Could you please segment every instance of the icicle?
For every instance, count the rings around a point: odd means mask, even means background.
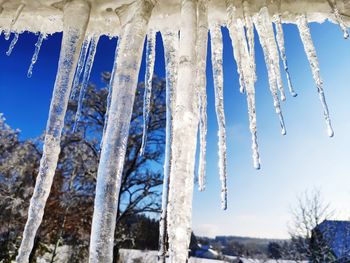
[[[263,16],[259,15],[253,17],[255,26],[257,30],[264,55],[265,61],[267,67],[270,91],[271,91],[274,103],[275,110],[278,115],[280,123],[282,136],[286,134],[286,130],[278,96],[278,92],[277,81],[274,59],[275,59],[275,54],[272,54],[271,45],[273,45],[269,32],[267,32],[270,25],[266,25],[266,20],[265,22],[266,16],[266,10],[262,12],[265,13]],[[263,8],[262,10],[267,9]],[[274,40],[273,41],[275,44]]]
[[[312,72],[316,85],[320,100],[323,108],[325,121],[326,121],[328,135],[333,138],[334,132],[331,123],[329,112],[324,93],[323,86],[323,82],[321,79],[319,65],[317,56],[315,48],[312,40],[310,31],[307,20],[306,15],[301,15],[297,17],[297,24],[300,34],[300,36],[304,46],[305,52],[309,61]]]
[[[34,191],[30,203],[27,222],[24,230],[22,242],[16,260],[17,263],[27,263],[34,243],[34,238],[43,216],[45,204],[49,194],[56,168],[60,149],[60,138],[64,123],[65,112],[67,108],[74,71],[77,61],[83,36],[89,19],[90,7],[88,3],[84,1],[72,1],[65,4],[63,15],[63,37],[57,76],[50,108],[49,118],[47,124],[42,158],[40,164],[39,173],[37,177]]]
[[[198,2],[197,23],[197,42],[196,46],[197,62],[197,72],[196,81],[199,103],[199,115],[200,119],[199,123],[200,143],[199,157],[198,174],[198,178],[199,190],[202,191],[205,189],[206,161],[206,146],[207,124],[207,106],[206,83],[206,63],[207,55],[208,33],[208,4],[207,0],[201,0]]]
[[[246,91],[248,109],[249,121],[250,125],[249,126],[252,138],[253,164],[255,169],[260,169],[260,161],[258,145],[257,138],[256,117],[255,100],[255,89],[254,85],[256,80],[256,73],[254,65],[255,63],[255,57],[251,56],[249,52],[245,34],[244,23],[241,19],[236,19],[236,9],[233,0],[227,0],[226,3],[228,19],[228,26],[232,41],[233,41],[236,49],[240,50],[240,53],[242,65],[242,73],[244,76],[245,85],[247,88],[247,93]]]
[[[349,34],[348,29],[344,22],[344,21],[339,13],[339,10],[336,4],[336,0],[333,0],[334,2],[331,0],[328,0],[328,2],[331,8],[334,15],[336,21],[343,32],[343,35],[344,39],[348,39],[349,38]]]
[[[172,155],[171,157],[172,141],[172,120],[174,100],[174,92],[176,85],[177,76],[178,58],[177,54],[178,52],[179,39],[178,32],[166,32],[162,34],[164,46],[165,55],[166,77],[166,136],[165,149],[164,172],[163,178],[162,201],[162,208],[160,220],[159,225],[159,244],[158,263],[165,263],[166,259],[166,251],[167,233],[166,229],[168,197],[169,193],[170,174]]]
[[[39,53],[44,39],[46,38],[46,34],[40,33],[37,41],[35,45],[35,51],[31,60],[31,63],[28,70],[27,75],[28,78],[31,78],[33,70],[34,65],[36,62],[38,58]]]
[[[292,96],[296,98],[297,94],[294,90],[291,80],[290,74],[289,73],[287,60],[284,43],[284,35],[282,25],[281,18],[280,14],[278,14],[274,16],[274,20],[276,32],[276,37],[278,46],[280,53],[281,58],[283,62],[285,73],[286,71],[286,75],[288,84],[289,91]]]
[[[243,4],[244,18],[245,22],[247,41],[248,39],[249,52],[251,59],[250,58],[251,64],[251,66],[254,72],[256,71],[255,56],[255,49],[254,30],[254,26],[250,12],[249,8],[249,4],[248,1],[244,1]]]
[[[10,45],[8,51],[6,53],[7,56],[10,56],[17,42],[19,37],[19,33],[15,33]]]
[[[260,11],[258,15],[263,26],[266,39],[267,48],[269,49],[271,65],[274,72],[277,83],[277,87],[280,93],[281,99],[283,101],[287,100],[286,99],[283,87],[283,85],[280,68],[280,63],[277,45],[276,44],[275,37],[273,29],[273,27],[267,7],[263,7]]]
[[[221,185],[221,204],[223,210],[227,209],[227,162],[226,143],[225,116],[224,112],[223,89],[223,70],[222,66],[223,62],[223,44],[222,39],[221,28],[219,24],[215,24],[210,27],[211,40],[212,62],[215,96],[215,105],[218,124],[219,129],[218,133],[219,161],[219,170]]]
[[[151,29],[147,36],[146,56],[146,60],[145,83],[144,93],[143,116],[143,131],[142,142],[140,151],[140,155],[143,155],[145,150],[147,137],[147,131],[149,120],[149,115],[151,103],[152,82],[154,69],[155,59],[155,54],[156,34],[157,33],[152,30]]]
[[[244,88],[245,83],[243,70],[242,65],[242,50],[240,50],[241,46],[241,44],[238,39],[236,39],[237,34],[236,29],[234,22],[236,19],[236,9],[235,5],[231,4],[230,0],[226,0],[227,8],[228,6],[227,12],[228,18],[227,18],[230,24],[229,28],[229,32],[232,43],[233,49],[233,55],[237,65],[237,72],[239,76],[239,80],[240,90],[241,93],[244,93],[245,87]]]
[[[5,40],[9,40],[10,39],[11,31],[7,29],[5,30],[4,31],[4,36]]]
[[[125,25],[123,25],[121,40],[119,48],[119,54],[124,54],[118,57],[118,66],[113,76],[112,91],[112,95],[107,125],[104,137],[97,177],[96,191],[92,224],[89,261],[91,263],[99,263],[97,262],[109,263],[113,262],[114,233],[116,222],[116,218],[118,207],[118,198],[120,190],[123,167],[127,145],[130,122],[132,113],[138,78],[139,68],[141,59],[144,40],[148,23],[154,4],[154,2],[149,0],[141,0],[131,3],[126,11],[132,12],[130,18]]]
[[[197,0],[183,0],[181,7],[181,15],[179,61],[178,76],[177,84],[175,92],[175,99],[173,119],[173,128],[172,155],[170,177],[170,185],[168,209],[169,249],[170,263],[186,262],[188,258],[188,249],[190,242],[192,218],[192,202],[194,182],[194,175],[198,122],[198,108],[196,97],[196,90],[194,81],[196,73],[196,52],[195,52],[197,25]]]
[[[93,64],[96,52],[97,45],[99,40],[99,36],[94,35],[91,40],[91,43],[89,49],[89,53],[88,53],[84,71],[80,92],[78,100],[78,106],[73,127],[73,132],[77,132],[78,125],[81,120],[81,116],[83,104],[83,102],[88,84],[89,79]]]
[[[8,40],[9,40],[10,34],[12,30],[13,27],[17,21],[25,6],[24,2],[23,4],[22,2],[18,7],[13,18],[12,18],[9,28],[8,32],[7,30],[5,34],[5,39]]]
[[[101,141],[100,144],[100,150],[101,150],[103,146],[103,142],[105,134],[108,121],[108,113],[110,109],[111,100],[112,94],[112,85],[114,80],[113,76],[115,76],[115,72],[117,68],[118,56],[119,50],[119,46],[121,39],[121,38],[119,35],[118,39],[115,52],[113,68],[111,74],[110,81],[108,87],[108,92],[107,101],[106,110],[104,118],[105,118]]]
[[[79,57],[78,62],[77,69],[76,69],[72,87],[72,91],[71,94],[70,99],[75,99],[75,98],[77,95],[79,88],[79,84],[82,72],[85,64],[88,48],[90,44],[91,40],[90,36],[88,36],[88,37],[84,39]]]

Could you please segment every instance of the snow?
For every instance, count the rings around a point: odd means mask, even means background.
[[[14,20],[16,12],[23,3],[23,8],[15,24],[12,26],[13,30],[19,31],[44,32],[50,34],[63,31],[63,7],[64,1],[50,0],[42,0],[38,1],[28,0],[11,0],[0,4],[2,11],[0,19],[0,28],[4,29],[9,28],[12,20]],[[91,6],[91,16],[88,29],[88,34],[106,34],[114,36],[121,34],[122,30],[120,17],[116,16],[115,10],[121,13],[127,9],[127,5],[133,2],[132,0],[90,0]],[[295,22],[295,14],[306,13],[311,21],[323,22],[326,18],[336,22],[337,20],[328,1],[320,0],[295,1],[293,0],[283,0],[279,10],[282,15],[283,22]],[[161,31],[168,28],[180,28],[180,12],[181,0],[161,0],[155,7],[150,21],[150,25]],[[211,21],[217,20],[222,23],[226,15],[225,0],[212,0],[210,3],[210,10],[209,16]],[[337,0],[337,8],[340,14],[349,14],[350,8],[346,0]],[[259,11],[261,7],[265,5],[265,1],[246,1],[250,3],[250,12],[255,13]],[[346,26],[349,22],[349,17],[342,17]],[[271,7],[273,12],[277,11]]]

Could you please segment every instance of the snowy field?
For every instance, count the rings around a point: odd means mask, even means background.
[[[145,251],[137,250],[121,249],[120,252],[120,263],[153,263],[157,262],[157,251]],[[246,259],[240,258],[241,262],[240,263],[293,263],[296,261],[284,260],[264,260]],[[209,259],[195,258],[190,258],[188,263],[214,263],[233,262],[231,261],[226,261]],[[238,258],[230,256],[227,256],[228,260],[238,260]]]

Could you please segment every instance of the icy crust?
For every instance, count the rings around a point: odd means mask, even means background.
[[[65,1],[59,0],[0,0],[0,28],[6,31],[10,30],[20,32],[24,31],[39,32],[50,34],[63,31],[63,7]],[[336,22],[340,14],[347,26],[350,24],[350,2],[346,0],[338,0],[336,8],[338,12],[334,13],[328,1],[320,0],[281,0],[281,4],[275,4],[273,0],[248,0],[249,12],[253,15],[259,12],[261,8],[267,5],[271,16],[277,13],[281,14],[282,23],[295,23],[297,14],[306,13],[310,22],[322,22],[327,19]],[[87,32],[91,34],[116,36],[120,34],[121,25],[134,9],[133,6],[138,1],[130,0],[85,0],[91,4],[91,14]],[[175,29],[179,28],[181,0],[159,0],[153,10],[149,26],[160,31],[171,28]],[[221,24],[225,24],[226,12],[225,0],[213,0],[209,2],[208,16],[210,21]],[[242,0],[234,0],[233,2],[237,9],[237,14],[243,15]],[[23,4],[23,8],[15,24],[11,26],[11,22],[14,18],[18,9]]]

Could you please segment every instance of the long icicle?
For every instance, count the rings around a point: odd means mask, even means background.
[[[91,40],[89,51],[86,62],[81,86],[78,100],[78,104],[77,111],[75,117],[75,121],[73,127],[73,132],[76,132],[78,128],[79,122],[81,121],[81,117],[84,99],[88,84],[93,64],[96,52],[97,45],[99,40],[99,36],[95,35],[94,35]]]
[[[32,59],[31,58],[31,63],[28,70],[27,75],[28,78],[31,78],[33,72],[33,68],[35,64],[37,61],[38,57],[43,41],[46,37],[46,34],[42,33],[40,33],[37,41],[35,45],[35,50]]]
[[[228,26],[230,34],[233,44],[236,49],[240,50],[240,54],[242,63],[242,74],[244,74],[244,84],[247,88],[247,93],[246,91],[248,110],[249,124],[249,128],[251,133],[252,143],[252,150],[253,164],[255,169],[260,169],[260,159],[258,143],[257,138],[256,115],[255,100],[255,89],[256,73],[254,65],[255,63],[255,57],[251,56],[248,49],[248,44],[247,44],[244,26],[245,22],[238,18],[237,19],[236,10],[233,0],[227,0],[226,2]]]
[[[49,118],[47,124],[42,158],[40,164],[39,173],[37,177],[35,186],[28,213],[28,218],[24,230],[22,242],[16,260],[17,263],[27,263],[34,243],[34,239],[38,228],[42,220],[45,205],[49,194],[56,168],[60,149],[60,140],[61,134],[64,124],[64,119],[68,103],[73,76],[80,50],[81,45],[89,19],[90,11],[90,6],[86,1],[76,0],[67,3],[64,8],[63,17],[63,35],[62,44],[57,75],[50,108]]]
[[[215,105],[218,124],[219,129],[218,132],[219,163],[219,172],[221,184],[221,206],[223,210],[227,210],[227,164],[226,141],[226,133],[224,107],[223,84],[223,46],[221,28],[219,24],[210,25],[211,43],[212,63],[214,83],[215,99]]]
[[[81,75],[82,74],[85,63],[88,50],[91,41],[91,37],[89,36],[87,36],[84,40],[82,46],[78,61],[77,69],[76,69],[73,82],[71,94],[70,98],[73,99],[76,97],[79,90],[79,86]]]
[[[320,73],[319,64],[316,52],[311,36],[311,34],[306,15],[301,15],[297,17],[297,25],[299,30],[300,36],[304,46],[305,52],[309,61],[313,76],[317,89],[319,96],[323,109],[324,116],[326,123],[328,135],[329,137],[333,137],[334,133],[331,123],[331,121],[323,87],[323,82],[321,78]]]
[[[104,118],[104,124],[101,141],[100,146],[100,150],[101,150],[103,146],[103,142],[105,134],[108,121],[108,115],[110,108],[112,93],[112,85],[114,80],[113,76],[115,76],[115,74],[117,67],[119,49],[121,38],[119,35],[117,42],[116,49],[115,48],[114,62],[111,74],[110,80],[108,86],[108,93],[107,97],[106,110]]]
[[[105,133],[97,175],[96,193],[95,198],[91,233],[89,263],[111,263],[113,259],[114,235],[121,183],[125,155],[127,148],[128,135],[136,90],[139,70],[143,46],[149,19],[155,3],[150,0],[140,0],[132,3],[129,7],[129,11],[133,14],[123,27],[123,31],[120,44],[119,51],[122,56],[118,56],[118,66],[113,76],[111,104],[108,117],[108,121]]]
[[[195,52],[197,25],[197,0],[182,0],[181,4],[180,41],[179,57],[178,80],[175,92],[175,102],[173,118],[173,141],[170,177],[170,185],[167,222],[168,223],[169,249],[170,263],[186,262],[188,258],[188,248],[190,243],[192,219],[192,203],[194,183],[194,176],[196,148],[198,125],[198,108],[196,97],[196,92],[194,79],[196,74],[196,52]]]
[[[164,46],[166,73],[166,133],[165,152],[164,169],[162,193],[162,207],[160,219],[159,224],[159,242],[158,263],[166,263],[166,252],[167,232],[166,228],[167,216],[167,208],[169,191],[170,173],[172,156],[171,152],[172,146],[172,120],[174,100],[174,90],[176,86],[177,79],[178,57],[178,51],[179,39],[178,32],[169,31],[162,34]]]
[[[237,23],[239,43],[241,43],[241,48],[244,59],[245,81],[246,79],[246,91],[248,111],[249,123],[249,127],[251,135],[252,144],[251,147],[252,149],[253,165],[255,169],[260,169],[261,165],[260,158],[258,143],[256,117],[255,92],[256,72],[256,68],[255,57],[251,55],[248,50],[247,44],[244,32],[244,27],[242,21],[238,19]]]
[[[197,15],[197,42],[196,46],[197,62],[197,71],[196,82],[198,95],[199,105],[199,132],[200,142],[198,172],[198,180],[199,190],[202,191],[205,189],[206,161],[206,148],[207,126],[207,106],[206,83],[206,65],[207,55],[208,33],[208,0],[198,0]]]
[[[242,50],[240,50],[241,45],[236,37],[237,35],[236,28],[233,22],[236,18],[236,14],[237,10],[235,5],[230,2],[232,1],[228,0],[226,1],[227,9],[227,13],[228,17],[227,18],[229,22],[230,26],[229,27],[229,32],[232,43],[233,51],[233,55],[237,65],[237,72],[239,76],[239,80],[240,90],[241,93],[244,93],[245,87],[244,88],[245,83],[243,70],[242,63],[243,65],[242,58]]]
[[[280,53],[281,58],[283,63],[285,72],[286,74],[288,86],[289,91],[292,96],[296,98],[297,94],[294,89],[292,84],[290,74],[289,72],[287,59],[285,49],[283,27],[282,29],[281,15],[279,14],[275,15],[274,15],[273,19],[274,21],[276,33],[276,37],[278,46]]]
[[[151,104],[152,82],[153,78],[156,50],[155,51],[156,37],[156,32],[150,30],[147,35],[146,56],[146,60],[145,83],[144,93],[143,116],[143,131],[142,142],[140,151],[140,155],[144,155],[146,145],[147,137],[147,132],[149,121],[149,116]]]
[[[271,53],[271,49],[269,48],[268,33],[266,32],[266,28],[264,18],[258,14],[253,17],[254,23],[258,33],[261,45],[263,50],[265,62],[267,67],[269,84],[270,90],[273,98],[275,110],[279,118],[281,128],[281,132],[284,136],[286,134],[286,130],[283,115],[281,110],[280,103],[278,96],[277,78],[276,77],[274,67],[274,57]]]
[[[255,48],[254,29],[254,25],[250,12],[249,4],[248,1],[245,0],[243,3],[244,18],[244,22],[246,30],[246,33],[249,50],[251,66],[254,72],[256,71],[255,54]],[[245,39],[242,40],[245,42]]]
[[[10,56],[19,38],[19,33],[15,33],[13,38],[10,44],[8,51],[6,53],[7,56]]]
[[[263,7],[260,11],[258,15],[259,17],[260,15],[260,21],[262,24],[263,29],[264,27],[264,32],[265,34],[267,47],[269,50],[271,65],[273,69],[277,84],[277,87],[280,93],[281,100],[284,101],[286,100],[281,74],[280,65],[280,60],[278,52],[278,50],[273,29],[273,27],[269,12],[267,7]]]

